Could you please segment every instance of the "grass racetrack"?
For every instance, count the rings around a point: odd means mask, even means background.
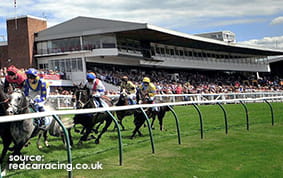
[[[103,168],[102,170],[73,170],[73,176],[78,178],[99,177],[199,177],[272,177],[277,178],[283,176],[283,152],[281,151],[283,147],[283,103],[271,103],[273,107],[275,122],[274,126],[271,125],[271,115],[269,107],[266,103],[251,103],[247,105],[249,111],[250,127],[249,131],[246,130],[246,121],[244,109],[240,104],[231,104],[223,105],[227,112],[229,131],[227,136],[225,130],[223,113],[219,106],[215,105],[203,105],[199,106],[203,116],[204,130],[204,139],[200,139],[200,127],[198,114],[193,106],[178,106],[174,107],[179,119],[180,125],[182,145],[178,144],[175,121],[171,112],[167,112],[164,121],[165,131],[160,132],[157,119],[153,133],[156,154],[152,154],[148,130],[147,128],[142,128],[143,137],[138,136],[133,139],[129,138],[134,127],[132,116],[124,118],[123,122],[127,131],[122,131],[123,147],[123,165],[119,167],[118,141],[117,132],[112,131],[114,126],[113,122],[107,133],[103,135],[99,145],[94,144],[94,140],[86,142],[81,146],[76,145],[80,135],[72,131],[75,144],[72,149],[72,153],[73,165],[78,164],[93,164],[100,162]],[[25,155],[44,155],[44,161],[36,162],[31,163],[67,163],[67,154],[60,138],[50,137],[49,138],[50,147],[39,150],[36,147],[36,140],[32,139],[32,144],[21,151]],[[59,170],[41,169],[39,170],[8,170],[8,177],[32,177],[36,178],[41,177],[67,177],[67,170]]]

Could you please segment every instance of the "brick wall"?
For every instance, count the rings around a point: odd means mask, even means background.
[[[35,61],[33,57],[34,43],[34,33],[38,32],[47,28],[47,24],[46,20],[34,18],[29,16],[28,16],[20,18],[7,20],[7,33],[8,39],[7,56],[8,60],[10,57],[11,61],[9,63],[7,59],[2,60],[1,66],[4,67],[4,66],[15,65],[16,67],[23,68],[35,67],[36,62]]]

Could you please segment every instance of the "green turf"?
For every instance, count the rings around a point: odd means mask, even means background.
[[[244,109],[241,105],[234,104],[224,105],[227,112],[228,126],[229,126],[228,135],[225,134],[224,120],[223,113],[219,106],[215,105],[205,105],[199,106],[203,116],[204,132],[204,139],[200,139],[200,124],[198,114],[193,106],[179,106],[174,108],[179,118],[181,134],[182,144],[178,144],[176,132],[176,127],[173,115],[168,112],[164,121],[165,129],[162,133],[158,129],[158,121],[155,125],[156,129],[153,132],[155,144],[155,154],[151,154],[151,147],[147,128],[142,128],[143,137],[137,137],[132,140],[129,137],[133,128],[133,117],[128,117],[123,120],[127,130],[122,132],[123,144],[123,166],[119,166],[118,147],[117,132],[111,131],[107,132],[101,139],[101,144],[97,145],[90,141],[85,143],[81,146],[75,145],[72,150],[73,164],[82,163],[89,164],[99,162],[103,164],[103,170],[73,170],[73,177],[174,177],[265,177],[282,177],[283,165],[283,152],[280,151],[283,146],[283,137],[282,112],[283,103],[272,103],[275,122],[274,126],[271,125],[271,115],[269,107],[266,103],[252,103],[247,105],[249,110],[250,130],[246,131],[246,121]],[[28,147],[23,149],[23,154],[28,155],[44,155],[45,161],[39,163],[66,163],[66,152],[60,138],[50,137],[50,147],[37,150],[34,138],[32,144]],[[63,170],[13,170],[8,172],[8,177],[67,177],[67,171]],[[75,144],[78,142],[79,135],[73,132]],[[114,127],[112,123],[110,131]]]

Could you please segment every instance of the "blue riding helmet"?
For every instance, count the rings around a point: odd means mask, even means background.
[[[88,73],[86,77],[87,80],[91,79],[89,80],[93,80],[97,77],[92,73]]]
[[[25,71],[26,75],[31,75],[35,77],[37,77],[38,71],[36,70],[37,69],[32,68],[28,69],[26,72]]]

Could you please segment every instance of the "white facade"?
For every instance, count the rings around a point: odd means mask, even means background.
[[[67,79],[74,81],[80,80],[84,77],[88,67],[86,63],[96,63],[115,64],[133,66],[146,66],[150,67],[154,66],[170,68],[189,68],[215,70],[244,71],[263,72],[270,72],[267,56],[282,55],[283,51],[245,46],[239,45],[235,43],[229,43],[212,39],[182,33],[142,23],[134,23],[83,17],[78,17],[45,30],[36,34],[35,41],[37,49],[35,56],[38,62],[38,67],[61,71],[65,73]],[[225,39],[229,41],[233,41],[233,33]]]

